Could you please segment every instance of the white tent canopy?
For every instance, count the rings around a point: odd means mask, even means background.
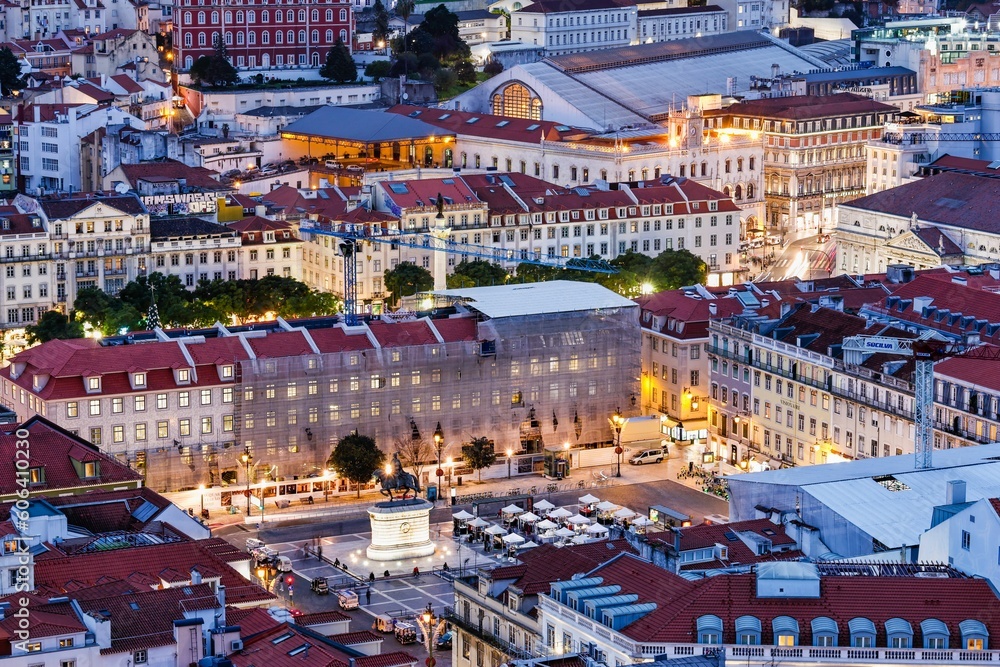
[[[484,531],[487,533],[493,535],[505,535],[508,531],[500,526],[492,525]]]
[[[602,525],[598,524],[590,525],[586,530],[586,532],[593,535],[600,534],[606,534],[609,532],[607,528]]]
[[[505,514],[517,514],[521,513],[525,511],[524,509],[515,505],[511,504],[503,508],[502,511]]]
[[[528,541],[526,542],[525,542],[519,546],[520,549],[524,549],[533,548],[539,546],[538,544],[533,541]]]
[[[613,516],[617,518],[626,519],[636,516],[636,513],[627,507],[623,507],[615,512],[614,512]]]
[[[502,539],[503,542],[507,544],[516,544],[524,542],[525,538],[513,533],[511,534],[505,535]]]
[[[555,505],[546,499],[543,499],[533,504],[534,509],[538,510],[543,512],[555,508]]]
[[[583,525],[592,523],[590,519],[579,514],[577,514],[567,519],[568,523],[576,525]]]
[[[584,544],[588,542],[589,538],[585,535],[578,535],[570,541],[574,544]]]
[[[614,510],[621,507],[609,501],[604,501],[599,503],[596,507],[598,511],[606,512]]]
[[[548,515],[549,518],[558,519],[566,518],[572,516],[572,514],[569,510],[560,507],[550,512]]]
[[[533,522],[537,521],[542,518],[531,512],[526,512],[517,517],[519,521],[526,522]]]
[[[555,535],[559,537],[570,537],[576,535],[574,531],[567,528],[561,528],[555,531]]]
[[[655,524],[652,520],[645,516],[640,515],[633,521],[633,525],[640,526],[647,526]]]
[[[479,528],[480,527],[488,526],[489,522],[481,518],[477,517],[469,521],[467,525],[473,527]]]
[[[588,505],[599,502],[600,499],[590,494],[586,494],[586,495],[578,499],[579,503],[586,505]]]
[[[464,510],[462,510],[457,513],[453,514],[453,518],[457,520],[464,521],[469,520],[475,518],[474,515]]]
[[[543,530],[541,531],[557,528],[558,524],[554,522],[547,519],[542,519],[544,520],[538,522],[535,527],[538,530]]]

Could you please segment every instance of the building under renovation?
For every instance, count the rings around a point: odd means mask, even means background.
[[[517,451],[516,471],[540,471],[546,449],[601,446],[613,442],[608,418],[617,410],[634,415],[640,372],[638,305],[596,284],[552,280],[545,283],[450,290],[431,295],[435,303],[428,315],[398,312],[350,328],[332,319],[269,323],[174,334],[160,331],[107,340],[51,341],[22,352],[0,374],[4,400],[22,420],[39,413],[145,472],[147,485],[160,490],[218,486],[242,489],[247,480],[302,480],[300,493],[328,490],[314,487],[337,440],[354,430],[373,437],[387,453],[414,437],[430,440],[439,423],[443,434],[442,461],[460,458],[462,445],[481,435],[494,441],[496,452]],[[249,465],[240,457],[248,448],[253,458]]]

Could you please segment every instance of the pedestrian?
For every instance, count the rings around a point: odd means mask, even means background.
[[[371,590],[369,587],[366,591],[365,595],[366,599],[366,605],[370,606],[371,600]]]
[[[369,577],[369,582],[372,583],[375,581],[375,576],[373,572],[370,572]]]
[[[383,576],[386,578],[389,578],[390,576],[390,571],[386,569]]]

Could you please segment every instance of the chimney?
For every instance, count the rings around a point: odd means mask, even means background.
[[[202,576],[200,572],[196,568],[192,568],[190,571],[192,585],[198,585],[202,583]]]
[[[709,303],[708,306],[710,316],[714,316],[713,317],[717,315],[717,304],[715,303]]]
[[[220,583],[217,587],[216,594],[220,608],[225,609],[226,605],[226,587]]]
[[[946,485],[946,497],[945,504],[948,505],[966,503],[966,482],[963,480],[949,480]]]
[[[262,204],[255,207],[255,215],[261,217],[266,217],[266,206]]]

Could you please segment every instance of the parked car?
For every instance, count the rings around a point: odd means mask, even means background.
[[[783,235],[774,234],[767,237],[767,243],[770,245],[779,245],[783,243]]]
[[[349,165],[346,169],[351,172],[364,172],[364,167],[360,165]]]
[[[654,449],[647,449],[640,452],[633,456],[629,461],[630,464],[635,465],[642,465],[648,463],[660,463],[664,458],[664,450],[661,448],[656,448]]]
[[[326,168],[332,169],[336,169],[338,170],[344,167],[338,162],[334,160],[326,160],[324,164]]]
[[[393,632],[395,625],[395,620],[387,614],[380,614],[375,617],[372,625],[372,629],[378,632],[387,633]]]
[[[358,609],[359,605],[358,595],[354,591],[348,590],[342,590],[337,592],[338,604],[344,610]]]

